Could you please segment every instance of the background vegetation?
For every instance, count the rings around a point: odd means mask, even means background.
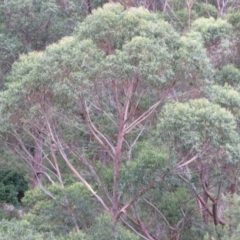
[[[235,0],[198,1],[188,0],[173,1],[169,0],[69,1],[1,0],[0,5],[0,114],[0,152],[0,239],[49,239],[88,240],[99,239],[108,240],[167,239],[178,240],[239,239],[239,206],[240,106],[240,3]]]

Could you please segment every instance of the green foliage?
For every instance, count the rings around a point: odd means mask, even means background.
[[[197,3],[193,5],[193,9],[194,9],[198,16],[199,17],[204,17],[206,18],[211,17],[216,18],[217,16],[217,8],[213,5],[209,3],[208,4],[201,2],[197,2]]]
[[[219,70],[216,71],[215,76],[216,82],[219,84],[224,85],[224,83],[227,83],[232,86],[236,88],[236,89],[240,89],[240,70],[234,66],[232,65],[227,65],[225,66],[224,66]]]
[[[97,239],[102,240],[139,240],[139,237],[132,233],[127,229],[118,223],[114,224],[112,220],[110,215],[106,214],[101,215],[95,219],[90,228],[84,230],[79,232],[72,232],[69,234],[63,237],[60,236],[58,239],[61,240],[93,240]]]
[[[228,225],[230,232],[235,232],[236,230],[239,231],[239,225],[240,217],[238,213],[239,212],[240,204],[240,198],[239,194],[235,194],[233,195],[229,194],[223,197],[223,202],[224,202],[226,206],[224,210],[224,217],[227,219]]]
[[[24,52],[28,52],[34,50],[39,50],[45,48],[49,44],[54,42],[60,38],[71,33],[77,21],[81,20],[82,16],[86,14],[82,8],[80,3],[76,1],[67,1],[57,2],[53,0],[44,1],[26,0],[20,0],[14,1],[10,0],[1,4],[1,9],[2,17],[3,21],[7,27],[10,34],[16,34],[21,42],[22,42],[25,48]]]
[[[44,192],[39,188],[28,191],[25,195],[23,202],[24,206],[30,208],[28,213],[23,218],[29,221],[40,231],[49,232],[53,232],[57,235],[65,235],[69,232],[74,228],[76,223],[81,229],[85,228],[94,220],[92,219],[98,215],[98,208],[89,192],[87,191],[81,183],[75,183],[68,186],[63,189],[58,185],[52,185],[46,188]],[[48,224],[51,222],[53,224]]]
[[[169,7],[165,6],[166,10],[164,13],[164,19],[171,23],[172,26],[179,31],[183,31],[189,28],[189,23],[191,26],[193,22],[197,19],[202,17],[209,18],[211,17],[216,18],[217,16],[217,10],[216,6],[215,6],[209,2],[208,3],[199,1],[193,1],[189,0],[191,1],[185,2],[187,1],[168,1]]]
[[[204,240],[214,240],[221,239],[226,240],[230,239],[228,233],[227,227],[216,226],[213,224],[209,224],[209,225],[205,227],[205,233],[203,237]]]
[[[240,93],[237,91],[231,86],[227,84],[223,85],[225,86],[214,85],[208,89],[206,91],[209,101],[210,100],[215,103],[216,103],[225,108],[231,111],[236,118],[236,120],[239,124],[240,104]]]
[[[240,12],[238,11],[234,12],[236,11],[230,11],[229,14],[229,21],[233,26],[235,30],[239,31],[240,27]]]
[[[198,16],[196,11],[193,9],[191,10],[190,15],[190,20],[189,18],[189,12],[187,8],[183,8],[175,12],[177,18],[175,22],[174,20],[174,25],[177,30],[180,31],[186,30],[189,26],[188,27],[189,21],[191,22],[190,23],[195,20],[196,20]]]
[[[162,150],[152,145],[148,142],[141,142],[143,143],[138,143],[135,147],[133,151],[133,157],[131,161],[127,161],[126,165],[122,168],[121,173],[121,178],[119,190],[123,195],[126,191],[132,195],[137,194],[141,189],[146,187],[149,183],[154,183],[154,185],[158,185],[158,183],[162,181],[161,176],[168,172],[167,163],[168,157],[166,153]]]
[[[189,202],[189,196],[190,196],[186,189],[187,188],[180,187],[175,190],[176,191],[171,191],[163,193],[163,196],[159,204],[159,209],[161,209],[164,215],[167,219],[170,224],[175,224],[179,222],[177,221],[180,221],[182,217],[182,211],[186,214],[191,212],[194,208],[194,200],[193,200]]]
[[[44,239],[42,233],[53,233],[61,239],[82,239],[86,240],[99,239],[138,239],[137,235],[128,232],[126,225],[121,225],[119,218],[115,224],[111,216],[105,214],[82,183],[76,183],[63,160],[65,156],[94,189],[98,195],[106,204],[108,209],[112,209],[112,193],[116,153],[119,132],[136,123],[134,130],[130,129],[124,136],[120,154],[118,191],[119,209],[133,199],[132,205],[125,212],[132,220],[122,215],[126,221],[134,230],[143,233],[140,224],[140,219],[154,238],[160,239],[158,233],[167,239],[172,237],[172,228],[176,228],[183,239],[197,239],[194,233],[201,239],[204,227],[193,213],[195,208],[190,186],[181,182],[180,177],[184,178],[186,173],[198,189],[197,173],[187,172],[193,169],[177,169],[176,163],[185,157],[197,155],[197,161],[208,166],[215,183],[226,175],[220,166],[226,166],[227,161],[236,163],[239,158],[239,135],[238,130],[239,96],[237,87],[239,83],[238,69],[228,65],[215,73],[215,80],[223,86],[212,85],[204,92],[210,101],[203,99],[189,100],[189,94],[197,92],[194,98],[202,97],[203,90],[213,79],[213,71],[205,49],[211,58],[209,49],[232,36],[232,26],[224,20],[206,19],[202,18],[195,21],[191,30],[182,36],[173,29],[172,25],[144,8],[130,8],[126,10],[119,4],[107,4],[102,8],[97,9],[81,23],[76,23],[86,13],[75,6],[75,1],[61,1],[60,7],[54,0],[38,2],[20,0],[15,3],[10,0],[4,8],[13,11],[19,3],[19,13],[13,12],[10,20],[16,32],[21,29],[21,39],[28,33],[29,39],[23,43],[26,51],[43,49],[49,42],[54,42],[60,37],[71,32],[73,25],[78,24],[73,35],[47,47],[44,52],[34,52],[22,56],[12,67],[12,71],[6,78],[6,89],[0,93],[1,136],[21,156],[30,158],[22,146],[31,147],[35,140],[35,126],[41,126],[44,130],[40,133],[43,141],[44,170],[53,176],[56,171],[55,164],[52,160],[54,155],[60,167],[65,188],[55,184],[37,189],[28,192],[23,201],[28,212],[23,218],[34,226],[33,231]],[[185,29],[189,19],[185,1],[169,1]],[[192,8],[191,21],[200,15],[206,16],[207,10],[203,4],[198,3]],[[158,147],[150,141],[155,130],[159,136]],[[208,12],[214,16],[217,8],[209,4]],[[11,53],[11,48],[3,48],[4,58]],[[46,21],[50,21],[48,27],[38,31]],[[59,143],[52,149],[52,137]],[[80,233],[74,232],[76,225],[81,229]],[[163,103],[150,108],[161,99]],[[6,45],[7,37],[0,35]],[[156,130],[157,116],[161,116]],[[216,169],[211,168],[216,163],[220,167]],[[223,55],[220,50],[216,59]],[[120,120],[124,114],[123,127]],[[17,47],[17,43],[12,39],[12,44]],[[27,229],[33,226],[19,226]],[[210,190],[215,194],[215,188]],[[133,93],[129,94],[132,86]]]
[[[215,231],[208,232],[204,237],[204,240],[216,240],[220,238],[223,240],[235,240],[239,239],[240,230],[239,221],[240,220],[238,212],[239,212],[240,202],[240,198],[238,194],[231,195],[229,194],[230,195],[225,195],[222,200],[225,205],[224,212],[224,216],[227,221],[228,225],[221,229],[219,227],[215,229]]]
[[[181,81],[187,80],[190,85],[198,86],[198,87],[212,79],[212,71],[209,60],[206,55],[206,51],[203,47],[203,42],[202,38],[200,34],[196,32],[190,32],[185,36],[181,37],[181,44],[176,54],[176,67],[175,71],[177,71],[179,78],[181,75]],[[202,81],[198,80],[202,79]]]
[[[201,33],[205,43],[208,43],[213,44],[221,40],[231,37],[232,30],[232,26],[226,20],[220,19],[215,20],[214,18],[198,18],[198,19],[194,21],[192,25],[192,29],[193,31],[197,31]]]
[[[114,224],[112,220],[110,215],[106,214],[104,214],[96,218],[95,222],[86,232],[86,240],[93,240],[97,239],[102,240],[138,240],[139,238],[138,236],[132,233],[128,230],[124,228],[119,224]]]
[[[110,55],[107,59],[107,66],[110,70],[105,73],[113,78],[127,81],[130,78],[137,78],[142,81],[147,81],[149,86],[156,86],[167,83],[172,79],[174,74],[171,67],[172,59],[172,55],[169,54],[166,47],[162,46],[156,41],[150,40],[149,38],[139,37],[135,37],[124,45],[122,51],[116,51],[116,55]]]
[[[88,240],[84,232],[80,231],[79,232],[73,231],[68,234],[64,236],[60,236],[59,235],[58,240]]]
[[[95,8],[104,4],[104,0],[95,1],[91,2],[91,6],[88,6],[87,0],[80,1],[74,0],[69,1],[65,0],[61,1],[49,0],[35,1],[37,0],[10,0],[0,2],[0,40],[1,44],[0,49],[0,83],[2,84],[4,74],[8,72],[11,68],[12,63],[18,58],[19,54],[42,50],[48,45],[59,40],[62,37],[70,35],[77,23],[83,20],[86,15],[90,13],[91,9],[88,7]]]
[[[95,43],[99,43],[99,45],[102,40],[103,42],[102,44],[106,45],[107,48],[109,44],[110,46],[115,47],[119,44],[116,43],[121,40],[121,29],[120,31],[114,28],[118,25],[117,23],[121,21],[122,14],[124,10],[123,6],[119,4],[108,4],[101,8],[95,10],[93,15],[88,16],[86,19],[76,30],[80,39],[94,39]],[[117,39],[120,38],[119,40]]]
[[[169,142],[170,145],[174,147],[177,152],[180,151],[190,150],[200,154],[207,140],[209,146],[211,146],[211,150],[209,149],[212,153],[220,148],[231,151],[231,147],[237,147],[238,141],[238,135],[236,131],[236,122],[234,117],[230,112],[216,104],[213,104],[205,99],[198,99],[183,103],[171,103],[166,105],[162,114],[162,118],[159,124],[160,137],[164,140]],[[229,151],[228,160],[231,161],[236,161],[236,159],[232,159]]]
[[[48,234],[44,234],[37,231],[35,227],[25,220],[18,220],[14,219],[10,221],[6,220],[4,220],[0,221],[0,239],[5,240],[13,239],[26,240],[26,239],[31,240],[40,240],[45,239],[52,240],[56,240],[56,238],[50,233]]]
[[[7,212],[1,208],[0,209],[0,217],[1,221],[3,219],[8,219],[9,216]]]
[[[23,47],[22,43],[16,38],[18,37],[12,36],[10,35],[0,31],[0,43],[1,41],[0,50],[0,83],[2,86],[3,82],[3,75],[10,69],[12,64],[18,57],[18,53],[22,51]]]
[[[75,33],[80,40],[87,39],[92,39],[96,45],[105,51],[106,53],[111,54],[114,49],[122,49],[123,44],[128,42],[134,37],[139,36],[149,38],[157,39],[162,42],[166,42],[173,45],[176,40],[177,35],[174,31],[170,24],[158,18],[159,17],[155,14],[150,13],[147,9],[141,8],[134,8],[124,11],[124,7],[119,4],[107,4],[102,8],[100,8],[94,11],[94,14],[87,17],[85,21],[76,28]]]
[[[109,80],[116,79],[122,82],[132,78],[140,78],[143,89],[149,87],[150,83],[155,87],[154,91],[160,91],[159,83],[164,85],[170,82],[176,76],[181,77],[182,81],[187,80],[198,79],[198,84],[201,84],[204,79],[211,78],[211,73],[208,60],[202,44],[191,37],[183,37],[179,42],[179,36],[168,23],[158,19],[157,16],[144,9],[130,9],[124,12],[121,5],[115,4],[114,5],[108,4],[102,9],[96,10],[93,15],[89,16],[75,31],[76,36],[62,39],[59,43],[51,46],[43,53],[33,53],[27,56],[23,56],[18,63],[13,65],[13,70],[6,80],[9,82],[8,89],[1,100],[11,108],[13,107],[9,104],[9,100],[14,99],[15,101],[14,105],[15,110],[21,109],[25,107],[32,110],[32,116],[39,112],[39,107],[38,98],[32,98],[31,101],[25,98],[26,94],[31,98],[34,91],[48,93],[48,97],[56,94],[55,103],[59,103],[66,106],[65,111],[74,105],[75,96],[81,95],[91,97],[94,90],[93,86],[100,82],[106,84],[105,87],[109,86]],[[107,22],[109,17],[114,19],[105,24],[99,24],[102,16]],[[134,22],[136,31],[126,28],[131,22]],[[114,54],[106,56],[103,51],[109,54],[110,49]],[[110,102],[107,98],[105,106]],[[113,25],[117,29],[113,32]],[[124,38],[119,38],[119,34]],[[90,38],[92,40],[82,40]],[[116,41],[110,43],[107,41]]]
[[[0,170],[0,202],[4,202],[13,204],[14,205],[19,205],[23,196],[25,191],[28,190],[28,184],[23,175],[17,172],[10,169],[4,169]]]
[[[104,166],[101,162],[97,163],[97,167],[96,165],[98,175],[102,180],[104,184],[104,186],[106,186],[109,192],[112,192],[112,187],[113,173],[114,175],[113,170],[113,165],[111,164],[108,165],[110,166]]]

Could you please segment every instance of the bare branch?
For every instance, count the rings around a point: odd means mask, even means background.
[[[145,112],[132,123],[127,127],[125,129],[125,134],[130,132],[133,128],[140,124],[140,123],[148,118],[162,102],[167,94],[168,94],[174,85],[176,81],[173,81],[173,82],[170,86],[165,92],[164,94],[159,101],[158,101],[153,105]]]
[[[98,141],[100,145],[104,147],[112,158],[114,159],[114,155],[116,154],[115,151],[115,149],[108,139],[98,130],[92,122],[87,107],[85,107],[86,114],[87,120],[87,122],[89,129],[94,136],[97,141]],[[109,146],[112,151],[112,153],[110,152],[108,148],[106,148],[106,143]],[[105,142],[105,143],[100,139],[102,138]]]
[[[132,227],[128,222],[124,220],[124,218],[120,216],[120,218],[124,224],[136,234],[142,238],[142,239],[149,240],[148,238],[147,238],[143,235],[138,232],[137,231],[137,230]]]
[[[157,211],[158,214],[159,212],[159,214],[163,219],[167,225],[171,230],[176,230],[172,227],[171,226],[169,223],[166,218],[159,209],[150,202],[147,200],[145,199],[147,198],[143,198],[143,200]]]
[[[85,186],[94,196],[101,204],[104,208],[106,211],[110,212],[109,208],[106,205],[102,199],[92,188],[88,183],[82,176],[75,168],[68,159],[64,151],[63,150],[62,146],[59,140],[58,138],[56,142],[58,143],[59,150],[61,154],[61,155],[68,166],[69,168],[74,174]]]
[[[193,162],[198,158],[198,154],[196,155],[186,162],[182,164],[181,165],[182,161],[177,164],[176,165],[177,168],[181,168],[187,165],[188,165]]]

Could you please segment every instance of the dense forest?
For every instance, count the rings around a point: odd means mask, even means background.
[[[0,239],[43,240],[189,240],[238,240],[240,232],[240,197],[238,189],[240,180],[240,0],[48,0],[0,0],[0,224]]]

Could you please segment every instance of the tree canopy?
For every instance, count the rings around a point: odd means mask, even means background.
[[[239,60],[236,54],[239,49],[238,26],[232,19],[238,12],[238,5],[233,1],[228,13],[222,4],[185,1],[178,5],[171,1],[146,3],[135,9],[136,1],[112,2],[96,8],[100,2],[88,1],[80,6],[73,1],[56,1],[38,2],[21,0],[15,13],[16,2],[1,3],[6,17],[0,33],[6,44],[0,51],[4,51],[2,70],[6,66],[5,62],[9,61],[8,74],[4,74],[4,86],[0,92],[1,126],[0,130],[2,149],[28,168],[27,177],[32,189],[25,193],[22,203],[26,213],[21,220],[1,221],[11,230],[11,234],[0,228],[0,236],[13,236],[17,228],[29,230],[29,234],[36,231],[40,239],[43,235],[48,239],[199,239],[209,238],[231,233],[219,231],[217,225],[230,226],[230,218],[234,215],[229,208],[229,198],[237,198],[240,147],[239,130],[240,79]],[[238,231],[238,224],[234,223],[231,229]],[[6,35],[16,37],[8,41]],[[15,63],[19,52],[23,53]],[[12,46],[4,47],[15,40]],[[18,221],[16,228],[11,224]]]

